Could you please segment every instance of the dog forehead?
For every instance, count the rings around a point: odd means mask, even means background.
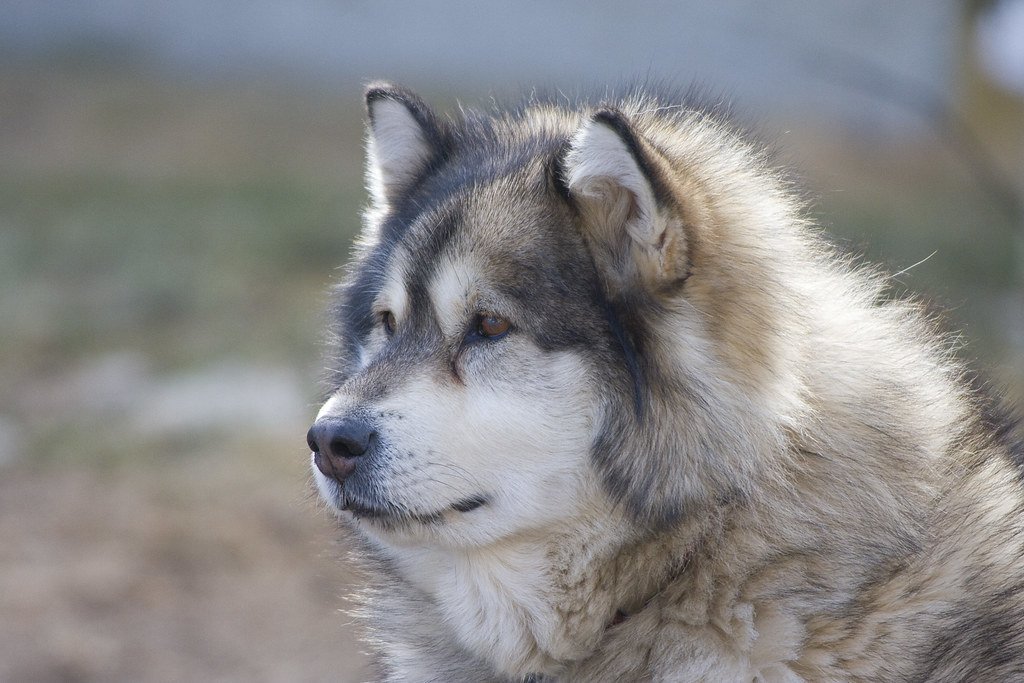
[[[568,226],[561,224],[553,199],[536,190],[534,179],[521,174],[512,175],[469,185],[438,202],[429,210],[416,217],[405,234],[398,251],[403,256],[394,260],[395,268],[404,268],[409,276],[419,275],[421,280],[430,280],[435,270],[474,265],[479,270],[499,268],[503,264],[534,261],[558,256],[549,248],[555,233],[568,230]]]
[[[520,281],[525,271],[536,271],[530,264],[540,259],[540,254],[532,254],[526,247],[538,241],[530,237],[532,225],[527,212],[520,211],[514,204],[507,203],[504,209],[496,205],[466,207],[461,211],[456,225],[452,226],[453,234],[438,253],[431,255],[429,269],[420,270],[430,302],[443,327],[464,325],[464,319],[470,309],[493,308],[494,297],[521,289]],[[410,286],[415,286],[416,273],[409,270]],[[410,254],[406,261],[411,260],[416,254]],[[515,305],[513,301],[506,301],[506,305]]]
[[[439,261],[428,284],[428,291],[434,306],[443,319],[452,316],[456,316],[471,302],[475,289],[479,286],[478,269],[471,254],[459,253],[444,258]]]
[[[572,248],[573,232],[569,217],[558,211],[558,206],[545,197],[533,196],[502,181],[469,197],[462,213],[457,238],[451,242],[442,264],[451,271],[462,267],[471,281],[481,285],[490,284],[498,288],[527,290],[536,289],[552,278],[558,278],[559,263],[578,258],[581,254]]]

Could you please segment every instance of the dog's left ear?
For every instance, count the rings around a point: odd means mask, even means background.
[[[581,212],[586,237],[590,243],[594,257],[613,289],[628,287],[637,280],[654,293],[675,290],[689,275],[689,243],[681,208],[673,192],[673,172],[667,159],[636,131],[624,114],[616,110],[605,109],[598,111],[585,121],[572,138],[562,164],[565,185]]]
[[[384,82],[376,82],[367,87],[365,97],[369,122],[367,141],[366,182],[375,209],[385,209],[413,185],[439,153],[441,146],[440,128],[434,114],[420,98],[406,89]]]

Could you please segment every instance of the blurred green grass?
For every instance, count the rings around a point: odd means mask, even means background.
[[[163,364],[178,366],[217,356],[308,353],[318,335],[307,326],[324,284],[333,269],[344,261],[361,200],[358,188],[328,191],[284,179],[222,183],[180,179],[144,179],[97,175],[0,178],[0,313],[4,345],[20,358],[46,362],[55,358],[69,360],[117,345],[143,347]]]
[[[326,289],[339,265],[345,262],[362,200],[361,187],[341,189],[282,177],[238,180],[56,173],[43,175],[0,175],[0,318],[6,321],[0,329],[0,414],[9,413],[23,426],[32,467],[50,467],[71,463],[93,467],[147,466],[148,462],[206,452],[213,442],[228,451],[247,452],[250,466],[258,463],[260,450],[238,435],[238,419],[216,428],[204,423],[172,429],[141,430],[138,404],[160,405],[161,385],[182,372],[215,377],[224,363],[268,369],[268,375],[282,367],[296,377],[311,407],[314,401]],[[60,384],[79,384],[98,374],[101,382],[122,382],[110,390],[138,394],[103,408],[89,386],[79,386],[70,401],[49,402],[46,397],[61,394]],[[120,357],[144,364],[117,375]],[[303,428],[301,415],[292,427],[297,449]],[[237,398],[257,403],[281,399],[260,395]],[[266,390],[281,392],[281,382],[266,382]],[[102,367],[112,365],[115,376],[104,380]],[[41,386],[43,399],[32,399]],[[223,375],[226,384],[237,378]]]

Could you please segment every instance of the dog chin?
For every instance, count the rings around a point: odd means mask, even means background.
[[[335,481],[323,475],[318,469],[311,459],[311,465],[314,483],[321,499],[332,509],[332,511],[339,515],[343,512],[344,504],[344,494],[341,486]]]

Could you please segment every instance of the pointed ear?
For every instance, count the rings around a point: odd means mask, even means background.
[[[673,192],[673,171],[661,154],[639,134],[621,112],[607,109],[598,111],[582,124],[571,140],[562,165],[565,183],[582,216],[585,232],[598,266],[605,274],[614,290],[640,283],[655,292],[674,290],[689,274],[688,241],[683,219]]]
[[[440,136],[435,117],[425,103],[412,93],[400,87],[381,82],[368,85],[365,95],[369,123],[366,166],[366,183],[375,209],[385,209],[403,192],[409,189],[435,156],[440,148]]]

